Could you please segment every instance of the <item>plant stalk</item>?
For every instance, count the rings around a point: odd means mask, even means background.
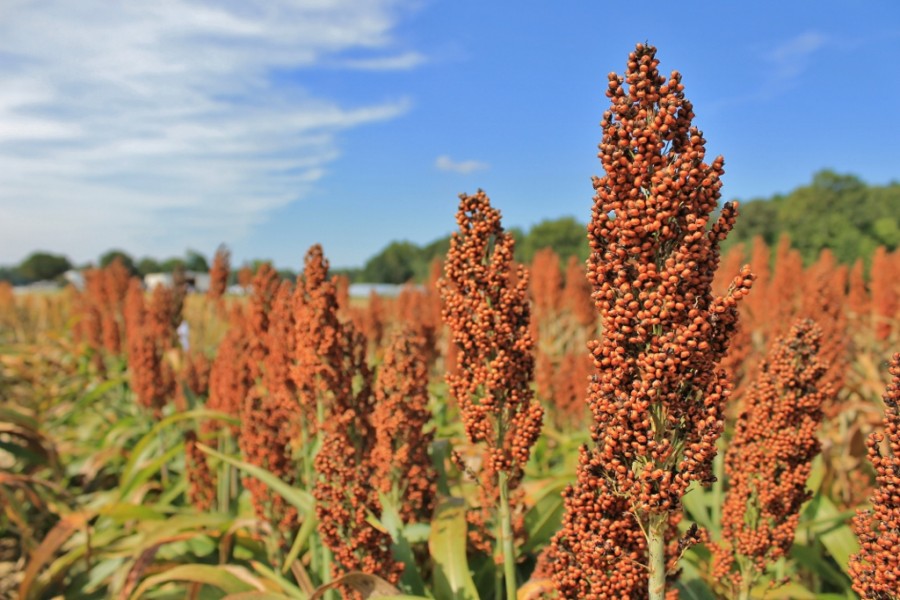
[[[649,562],[648,566],[649,574],[648,588],[650,600],[665,600],[666,592],[666,576],[665,533],[668,526],[668,513],[650,514],[647,533]]]
[[[508,473],[500,471],[498,476],[499,494],[499,507],[500,535],[499,544],[503,560],[503,568],[507,600],[516,600],[517,594],[516,569],[516,561],[511,521],[511,514],[509,501],[508,480]]]

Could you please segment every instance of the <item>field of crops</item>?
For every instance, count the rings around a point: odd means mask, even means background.
[[[592,216],[587,232],[593,253],[587,264],[544,248],[529,266],[513,262],[513,241],[484,192],[461,196],[450,250],[424,286],[409,285],[395,298],[350,299],[347,280],[332,276],[321,246],[309,248],[296,281],[282,281],[270,265],[261,265],[241,296],[224,294],[230,269],[227,251],[217,252],[208,295],[188,294],[184,287],[146,289],[119,263],[87,272],[85,289],[28,295],[0,286],[0,597],[37,598],[487,598],[898,598],[900,586],[900,354],[900,250],[877,249],[868,268],[838,264],[827,250],[806,267],[787,239],[772,249],[760,240],[720,256],[719,245],[739,217],[734,205],[719,206],[721,159],[708,162],[678,75],[660,76],[652,47],[638,46],[623,77],[611,76]]]

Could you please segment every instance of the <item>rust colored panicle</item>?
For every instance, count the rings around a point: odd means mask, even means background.
[[[183,362],[176,387],[175,406],[180,411],[186,411],[192,407],[187,395],[187,391],[195,398],[207,397],[209,393],[209,383],[211,364],[205,354],[198,352],[190,352],[183,355]]]
[[[713,577],[730,589],[730,597],[749,598],[749,589],[772,563],[788,553],[793,542],[802,504],[812,496],[806,485],[813,460],[820,450],[817,432],[823,417],[823,404],[833,393],[833,388],[824,379],[829,367],[820,355],[822,332],[814,320],[804,319],[796,322],[787,334],[775,340],[766,358],[761,365],[745,400],[745,409],[739,420],[725,458],[725,471],[728,477],[729,486],[722,514],[722,540],[713,546]]]
[[[291,363],[293,324],[291,319],[292,295],[290,282],[279,283],[276,271],[265,262],[258,270],[252,283],[253,291],[247,305],[248,314],[247,373],[249,387],[245,397],[241,400],[239,413],[241,420],[239,444],[247,462],[265,469],[289,485],[296,483],[296,467],[292,454],[297,408],[293,383],[289,376]],[[298,511],[280,495],[258,479],[249,476],[244,478],[244,485],[250,492],[256,514],[274,524],[287,536],[292,532],[298,523]]]
[[[855,261],[850,271],[848,281],[848,288],[846,301],[847,307],[851,314],[855,322],[860,322],[863,317],[868,314],[870,307],[870,303],[869,294],[864,276],[864,265],[861,258]]]
[[[216,479],[207,462],[206,456],[197,446],[198,439],[195,430],[189,430],[184,433],[185,453],[185,467],[189,482],[188,497],[191,503],[201,512],[209,512],[213,507],[216,500]]]
[[[250,286],[252,282],[254,274],[252,268],[244,264],[238,271],[237,276],[238,285],[246,291]]]
[[[243,399],[247,396],[252,384],[248,362],[248,341],[246,317],[240,304],[235,304],[231,309],[229,327],[218,348],[210,370],[209,395],[206,407],[235,417],[239,416]],[[202,431],[206,433],[216,430],[219,426],[216,421],[204,421]],[[239,426],[231,423],[228,427],[233,438],[237,439],[239,432]]]
[[[268,352],[267,336],[270,324],[272,307],[280,284],[278,275],[271,263],[264,263],[259,266],[251,284],[252,291],[247,303],[246,322],[248,329],[247,350],[251,381],[255,381],[262,376],[262,368]]]
[[[843,388],[849,361],[847,327],[847,313],[844,303],[847,274],[846,265],[837,265],[833,254],[827,248],[822,250],[817,261],[806,270],[801,286],[803,295],[802,306],[802,317],[812,319],[822,330],[819,353],[820,360],[827,366],[827,371],[822,377],[822,384],[828,386],[834,393],[829,395],[823,408],[827,417],[833,418],[841,411],[842,405],[837,402],[837,394]]]
[[[542,248],[535,252],[531,266],[530,289],[534,310],[532,316],[532,323],[537,328],[539,323],[545,320],[554,318],[561,308],[563,280],[562,273],[560,269],[560,258],[552,248]]]
[[[198,352],[193,352],[186,355],[183,379],[187,387],[195,396],[202,397],[208,396],[209,391],[209,383],[211,363],[205,354]]]
[[[748,266],[743,267],[724,295],[713,295],[712,284],[719,261],[719,245],[735,224],[736,206],[727,202],[716,219],[724,163],[721,156],[706,164],[703,135],[693,124],[693,105],[684,97],[680,74],[660,75],[655,47],[639,44],[629,57],[625,77],[610,73],[607,95],[613,104],[603,117],[599,156],[605,175],[594,180],[594,207],[588,228],[591,253],[588,276],[603,328],[602,337],[589,345],[596,369],[587,400],[593,417],[592,443],[582,449],[576,483],[566,491],[564,525],[554,540],[555,580],[562,598],[663,598],[674,558],[666,546],[673,533],[672,524],[680,515],[682,496],[692,482],[712,482],[711,466],[723,427],[723,412],[728,393],[726,375],[718,366],[736,326],[738,304],[753,282]]]
[[[375,467],[375,486],[386,496],[392,496],[395,502],[403,501],[399,508],[403,523],[430,522],[436,493],[436,473],[428,453],[435,433],[426,429],[432,416],[428,408],[428,370],[425,340],[412,330],[404,329],[394,334],[385,354],[377,376],[373,421],[377,426],[371,460]]]
[[[298,394],[299,402],[301,433],[307,443],[320,427],[320,420],[330,418],[335,403],[334,394],[341,386],[342,367],[345,353],[342,334],[343,327],[338,317],[337,285],[333,279],[329,280],[328,273],[329,265],[320,245],[313,245],[305,256],[303,274],[298,280],[293,299],[295,354],[290,374]]]
[[[444,305],[443,318],[450,330],[454,344],[458,348],[456,369],[446,375],[452,398],[457,401],[468,440],[484,449],[479,476],[481,506],[466,513],[471,525],[470,541],[479,549],[488,551],[492,535],[496,531],[494,559],[503,565],[507,598],[515,595],[515,540],[522,531],[523,490],[519,486],[532,447],[540,434],[544,408],[534,399],[531,384],[534,372],[534,342],[531,334],[529,305],[527,299],[528,273],[521,265],[513,272],[514,238],[502,228],[499,211],[493,208],[486,194],[480,190],[473,196],[461,195],[457,217],[458,230],[452,234],[441,289]]]
[[[212,301],[220,301],[227,290],[230,273],[230,253],[226,246],[220,245],[217,249],[214,256],[212,265],[209,272],[210,283],[207,292],[207,298]]]
[[[853,589],[865,600],[897,599],[900,586],[900,492],[900,398],[900,352],[891,358],[889,369],[892,379],[884,394],[884,432],[870,434],[868,441],[868,457],[875,471],[876,487],[870,499],[871,509],[859,511],[853,522],[854,530],[860,542],[860,552],[851,557],[849,570],[853,583]]]
[[[422,349],[429,372],[437,360],[438,351],[437,346],[437,337],[439,333],[440,321],[440,315],[433,314],[431,294],[427,289],[421,290],[411,284],[403,285],[396,301],[397,320],[420,336],[423,343]]]
[[[534,371],[533,342],[529,328],[529,309],[526,297],[528,275],[521,267],[516,287],[509,286],[514,240],[500,225],[500,212],[493,208],[484,192],[480,191],[472,196],[461,195],[457,222],[460,230],[453,233],[445,267],[442,293],[445,305],[443,316],[451,330],[454,342],[460,349],[458,371],[448,377],[451,394],[459,404],[467,436],[472,443],[483,443],[488,449],[490,467],[493,472],[506,471],[517,481],[540,432],[542,409],[533,399],[530,386]]]
[[[591,285],[586,277],[585,264],[575,256],[570,256],[567,262],[563,295],[563,306],[574,318],[578,325],[584,328],[588,328],[596,325],[597,315],[591,297]],[[591,330],[591,335],[595,334]]]
[[[133,279],[125,295],[125,316],[126,350],[131,381],[131,386],[137,397],[139,403],[159,417],[165,404],[175,396],[176,386],[175,373],[171,365],[166,359],[165,352],[170,347],[168,333],[172,331],[170,327],[161,332],[156,319],[157,313],[151,312],[152,305],[148,306],[145,302],[143,290],[140,282]]]
[[[147,334],[157,340],[163,349],[167,350],[173,348],[177,342],[177,325],[180,321],[180,315],[176,314],[178,307],[174,291],[166,286],[158,285],[153,290],[146,308],[146,314],[144,325]]]
[[[873,327],[876,339],[882,341],[887,340],[897,327],[897,320],[900,315],[900,274],[900,248],[889,254],[884,246],[879,246],[873,255],[870,281]]]
[[[585,400],[590,380],[594,372],[594,366],[590,356],[586,351],[568,353],[562,357],[558,366],[554,371],[554,416],[560,428],[571,429],[583,429],[588,415],[585,404]]]
[[[392,558],[390,535],[370,523],[367,515],[382,513],[376,487],[371,484],[377,472],[371,457],[377,438],[372,419],[374,398],[371,373],[366,363],[367,340],[348,323],[338,333],[339,362],[327,420],[321,424],[322,447],[315,458],[315,469],[318,475],[313,490],[319,522],[318,529],[324,543],[334,554],[333,576],[339,576],[349,571],[358,570],[380,576],[393,583],[397,582],[403,567]]]

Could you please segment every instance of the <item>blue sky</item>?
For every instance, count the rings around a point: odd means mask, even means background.
[[[544,219],[570,215],[587,221],[592,201],[591,176],[600,173],[596,153],[607,73],[624,70],[628,52],[641,40],[657,45],[661,71],[680,70],[710,153],[725,155],[725,199],[767,196],[806,184],[817,169],[832,168],[877,184],[900,178],[900,120],[894,114],[900,92],[900,5],[894,1],[741,3],[733,2],[634,3],[341,0],[203,2],[183,0],[126,3],[103,0],[0,0],[0,264],[14,264],[36,248],[62,253],[81,263],[115,246],[137,256],[181,256],[188,247],[210,254],[221,241],[231,246],[235,262],[257,257],[273,259],[279,267],[297,268],[308,245],[320,241],[334,266],[359,265],[394,238],[424,243],[453,230],[457,194],[484,188],[503,213],[505,225],[527,227]]]

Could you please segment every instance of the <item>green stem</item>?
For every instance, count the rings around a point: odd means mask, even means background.
[[[500,471],[498,480],[500,498],[499,505],[500,534],[499,545],[502,555],[506,594],[506,600],[516,600],[517,593],[516,570],[515,565],[516,561],[511,521],[511,514],[509,502],[508,475],[505,471]]]
[[[650,514],[647,533],[648,537],[648,547],[649,561],[648,568],[649,572],[648,591],[650,600],[665,600],[666,592],[666,568],[665,545],[665,533],[668,526],[668,513]]]
[[[739,593],[738,600],[750,600],[751,596],[750,594],[751,590],[752,582],[749,578],[742,578],[741,584]]]
[[[752,563],[748,558],[739,555],[737,559],[741,580],[738,597],[738,600],[750,600],[752,587],[755,580],[755,572]]]

